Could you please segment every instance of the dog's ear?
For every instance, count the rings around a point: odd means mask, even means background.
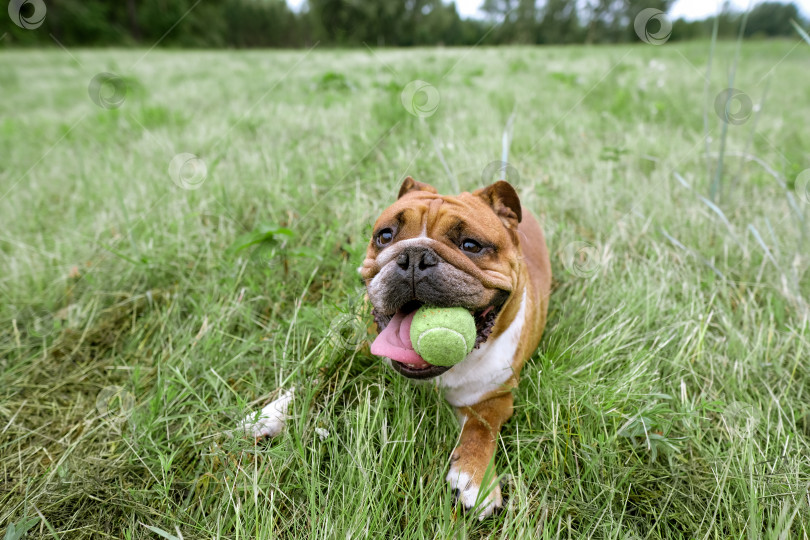
[[[516,228],[522,219],[521,203],[517,194],[513,187],[506,181],[500,180],[489,186],[477,190],[472,194],[479,197],[489,205],[507,228]]]
[[[426,191],[434,194],[438,193],[436,189],[432,186],[421,182],[415,181],[412,177],[408,176],[404,180],[399,190],[398,199],[402,197],[406,194],[413,191]]]

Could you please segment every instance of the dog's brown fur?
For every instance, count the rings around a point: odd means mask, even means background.
[[[498,432],[512,414],[513,406],[512,390],[517,386],[521,369],[537,348],[545,328],[551,281],[551,270],[547,247],[540,225],[527,209],[523,208],[513,187],[502,180],[472,193],[463,193],[455,197],[439,195],[434,187],[415,181],[408,176],[402,184],[397,201],[383,212],[375,226],[375,231],[394,222],[400,223],[394,244],[406,240],[419,242],[422,237],[440,257],[484,286],[467,308],[471,309],[488,305],[497,291],[507,291],[509,295],[498,316],[486,343],[494,343],[514,324],[522,324],[516,345],[511,349],[511,373],[499,386],[483,394],[473,403],[464,403],[462,398],[450,399],[462,423],[462,429],[458,444],[451,456],[451,469],[448,482],[454,474],[476,493],[489,493],[483,516],[502,504],[498,485],[483,486],[484,474],[493,459]],[[496,247],[490,256],[472,259],[462,253],[445,233],[459,222]],[[368,285],[387,263],[379,264],[378,257],[386,259],[385,250],[371,241],[360,273]],[[466,360],[438,378],[440,386],[451,372],[463,370]],[[477,373],[483,382],[492,373]],[[453,486],[460,490],[466,487],[457,483]],[[494,347],[493,353],[501,351],[501,347]]]

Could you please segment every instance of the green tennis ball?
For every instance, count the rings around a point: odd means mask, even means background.
[[[471,352],[474,346],[477,334],[474,317],[466,309],[459,307],[445,308],[422,306],[417,311],[413,318],[410,330],[411,343],[415,351],[428,363],[438,366],[451,366],[460,362]]]

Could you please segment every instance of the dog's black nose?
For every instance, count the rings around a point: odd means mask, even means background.
[[[432,250],[428,248],[415,246],[404,249],[397,258],[397,264],[404,273],[411,275],[415,278],[422,274],[429,272],[434,267],[438,264],[439,259],[436,253]]]

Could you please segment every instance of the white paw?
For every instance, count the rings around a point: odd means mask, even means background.
[[[239,423],[238,428],[247,434],[256,438],[269,437],[273,437],[279,434],[283,429],[289,416],[288,411],[290,405],[293,399],[293,390],[284,390],[279,397],[267,405],[258,412],[250,413]]]
[[[485,494],[481,494],[482,498],[479,501],[480,485],[474,483],[471,478],[467,473],[458,470],[452,465],[446,479],[452,489],[457,491],[459,500],[466,510],[473,509],[478,502],[477,511],[478,519],[481,520],[493,514],[495,510],[502,507],[502,498],[500,486],[497,484]]]

